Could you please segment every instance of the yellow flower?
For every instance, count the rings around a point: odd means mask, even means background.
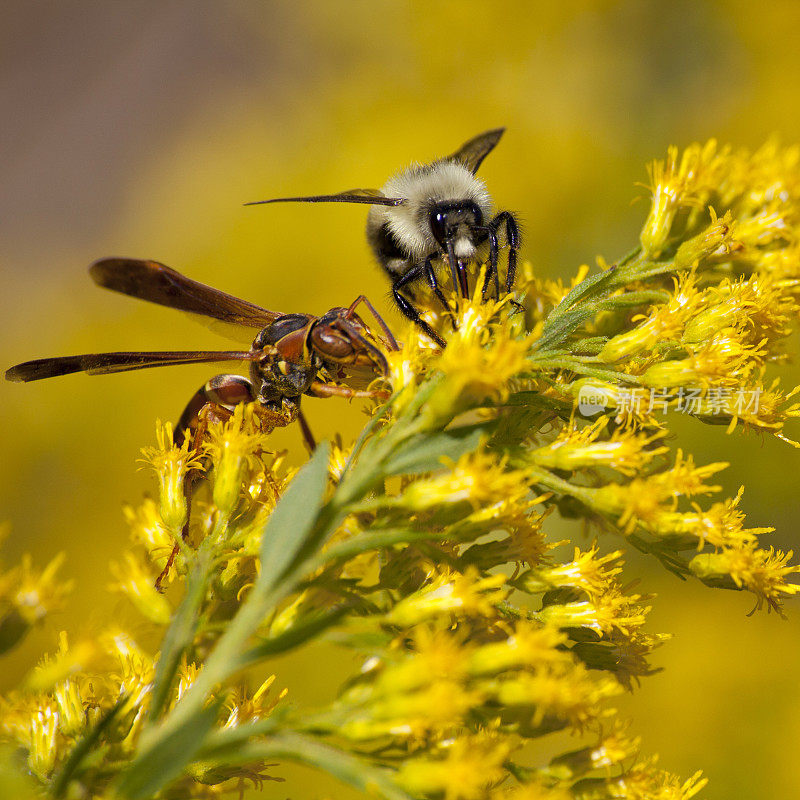
[[[602,734],[599,741],[596,745],[588,747],[559,756],[552,761],[550,771],[567,780],[599,770],[610,771],[629,761],[638,754],[640,747],[640,741],[639,737],[631,738],[625,733],[624,726],[617,721],[610,732]]]
[[[147,447],[142,449],[143,461],[155,470],[159,483],[160,511],[163,522],[172,532],[174,536],[179,535],[187,519],[187,506],[184,486],[187,473],[190,469],[202,469],[202,464],[197,454],[190,451],[188,438],[179,448],[173,444],[173,429],[171,424],[158,422],[156,428],[157,447]]]
[[[627,767],[619,777],[600,779],[588,779],[578,782],[575,789],[582,794],[610,800],[641,800],[645,798],[656,798],[660,800],[689,800],[704,788],[708,781],[702,777],[699,771],[682,783],[677,776],[656,768],[656,759],[652,758]]]
[[[678,450],[673,468],[665,472],[655,474],[647,478],[637,478],[624,485],[611,483],[596,489],[587,489],[581,496],[595,509],[618,516],[618,524],[628,533],[632,532],[638,523],[654,530],[662,529],[664,514],[674,511],[678,498],[682,496],[689,497],[700,494],[709,494],[719,491],[719,486],[707,485],[704,481],[728,465],[723,462],[717,462],[698,467],[694,465],[693,457],[689,456],[684,459],[682,451]]]
[[[649,366],[638,379],[643,386],[657,388],[699,387],[704,388],[711,386],[736,387],[765,361],[767,340],[763,339],[753,344],[747,343],[735,328],[725,328],[691,353],[687,358],[669,360]]]
[[[30,722],[30,743],[27,760],[28,765],[33,773],[43,780],[47,779],[54,770],[59,753],[58,742],[58,712],[49,707],[44,707],[32,715]]]
[[[209,425],[207,440],[203,443],[203,451],[210,455],[214,466],[213,479],[213,498],[215,506],[225,517],[234,511],[243,492],[248,470],[258,466],[258,459],[267,442],[268,434],[261,431],[256,422],[253,404],[239,404],[230,420]]]
[[[693,504],[693,512],[677,513],[664,512],[652,525],[647,525],[649,532],[672,538],[686,536],[697,539],[697,549],[701,550],[706,543],[716,548],[737,543],[754,543],[759,535],[772,532],[775,528],[767,527],[745,529],[743,526],[745,515],[737,508],[745,488],[741,486],[736,496],[714,504],[707,510],[703,510],[698,504]]]
[[[525,579],[525,584],[529,591],[536,592],[562,587],[571,587],[582,590],[591,598],[597,598],[606,590],[614,577],[622,572],[621,551],[615,551],[598,558],[599,547],[595,541],[589,550],[584,552],[575,546],[572,561],[560,565],[533,570]]]
[[[478,735],[457,738],[447,748],[443,748],[443,757],[438,759],[428,758],[411,758],[404,763],[398,772],[395,779],[398,784],[414,795],[441,796],[446,800],[481,800],[492,785],[500,782],[506,775],[503,765],[513,747],[510,742]]]
[[[409,485],[397,502],[401,505],[416,511],[437,507],[442,504],[469,503],[476,509],[502,503],[517,503],[529,493],[529,480],[523,470],[508,470],[505,459],[499,461],[492,455],[483,450],[464,454],[456,463],[450,462],[449,469],[428,479],[417,480]]]
[[[471,301],[462,301],[458,307],[459,328],[451,334],[447,346],[435,365],[443,377],[423,409],[422,418],[429,429],[441,427],[460,412],[484,402],[501,402],[509,393],[509,381],[525,369],[527,353],[533,340],[532,336],[519,336],[505,311],[512,297],[506,296],[500,302],[488,301],[481,304],[479,291]]]
[[[549,605],[542,608],[538,615],[543,622],[565,629],[576,628],[587,628],[601,635],[609,635],[617,631],[627,637],[633,630],[644,625],[647,615],[651,609],[638,603],[639,595],[625,595],[617,586],[609,585],[603,592],[591,600]]]
[[[175,540],[169,529],[162,520],[158,504],[150,498],[145,498],[137,508],[129,506],[124,507],[124,515],[129,525],[133,542],[146,548],[151,559],[159,565],[159,571],[164,566],[169,555],[172,550]]]
[[[89,640],[82,640],[70,647],[68,643],[67,633],[62,631],[59,636],[59,646],[54,657],[46,655],[33,671],[26,681],[26,687],[35,691],[49,690],[55,685],[73,676],[80,671],[84,671],[97,660],[98,650],[95,644]]]
[[[584,467],[596,467],[609,466],[626,475],[640,474],[654,458],[667,452],[667,446],[653,447],[653,443],[663,436],[661,432],[648,436],[635,433],[632,429],[616,428],[608,438],[600,438],[609,422],[608,418],[602,418],[596,422],[580,429],[572,419],[569,425],[563,427],[554,441],[531,451],[530,456],[534,463],[540,466],[553,469],[574,470]]]
[[[537,669],[544,666],[562,663],[570,658],[563,649],[567,639],[566,635],[553,625],[539,625],[526,621],[518,621],[513,631],[505,640],[484,644],[472,650],[465,665],[472,676],[497,674],[513,668],[528,669]]]
[[[251,696],[243,685],[238,687],[227,697],[226,706],[229,715],[222,724],[222,728],[234,728],[248,722],[255,721],[268,717],[277,705],[288,693],[288,689],[284,688],[273,697],[269,697],[268,693],[276,678],[274,674],[266,679]]]
[[[494,614],[496,604],[501,603],[509,591],[504,588],[506,577],[501,574],[480,578],[476,569],[470,568],[466,573],[461,574],[445,569],[437,575],[422,589],[400,601],[387,615],[387,622],[404,627],[410,627],[425,620],[452,613],[467,616],[490,616]]]
[[[756,609],[760,608],[766,603],[770,609],[780,612],[782,598],[800,593],[800,585],[787,582],[786,577],[800,572],[800,566],[788,564],[794,554],[790,551],[785,552],[772,548],[765,550],[744,541],[738,547],[725,547],[720,552],[696,555],[691,561],[688,568],[707,584],[746,589],[756,595]]]
[[[143,565],[140,559],[128,550],[124,555],[124,563],[111,562],[110,570],[116,581],[108,586],[109,590],[125,595],[145,618],[159,625],[168,625],[172,615],[172,608],[165,596],[156,589],[154,581],[155,577],[154,573]]]
[[[535,728],[549,718],[566,721],[574,730],[581,731],[589,722],[614,714],[613,710],[603,707],[606,700],[622,693],[623,687],[612,677],[591,672],[579,662],[565,662],[550,666],[542,665],[533,672],[511,673],[507,676],[483,682],[480,686],[502,706],[530,710],[530,724]]]
[[[467,666],[474,648],[453,633],[421,626],[413,630],[411,638],[413,655],[405,660],[389,665],[379,676],[375,684],[375,692],[390,694],[401,694],[420,688],[435,680],[448,679],[457,682],[463,680],[467,673]]]
[[[476,689],[467,688],[458,681],[444,678],[430,680],[425,686],[414,691],[383,694],[370,699],[363,711],[350,711],[338,731],[352,740],[374,739],[388,735],[402,739],[417,740],[450,735],[453,730],[463,725],[470,711],[483,704],[484,694]]]
[[[616,335],[605,344],[599,355],[600,359],[610,363],[641,352],[652,350],[664,342],[680,338],[685,326],[696,314],[698,308],[702,303],[702,295],[697,291],[695,274],[690,272],[682,275],[674,279],[674,289],[667,303],[654,307],[646,318],[642,315],[633,318],[631,322],[640,322],[632,330]]]
[[[64,554],[59,554],[41,571],[34,569],[30,555],[24,554],[19,565],[0,575],[0,654],[16,646],[32,627],[39,624],[48,616],[62,607],[65,595],[72,590],[73,581],[58,581],[56,574],[64,560]]]
[[[718,183],[718,176],[729,153],[725,148],[718,153],[716,141],[711,140],[704,145],[694,144],[687,148],[679,160],[677,147],[670,147],[666,161],[655,161],[649,166],[651,198],[651,208],[640,237],[643,251],[652,258],[658,256],[668,241],[676,214],[683,208],[701,208],[705,203],[708,191]]]

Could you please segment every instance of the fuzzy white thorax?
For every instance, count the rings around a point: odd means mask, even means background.
[[[476,177],[466,166],[457,161],[445,160],[426,165],[413,165],[390,178],[380,191],[386,197],[404,198],[407,202],[398,206],[372,206],[369,213],[369,225],[377,227],[387,223],[395,239],[401,246],[416,261],[438,251],[439,247],[430,229],[428,217],[432,204],[441,201],[471,200],[480,208],[485,222],[490,218],[492,206],[491,199],[482,180]],[[471,258],[475,251],[473,243],[462,237],[454,242],[456,256],[460,258]]]

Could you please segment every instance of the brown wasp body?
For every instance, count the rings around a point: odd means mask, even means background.
[[[367,381],[388,373],[387,359],[354,309],[363,302],[377,318],[385,338],[379,341],[385,349],[396,350],[398,346],[389,328],[363,295],[347,308],[333,308],[320,318],[309,314],[278,314],[192,280],[165,265],[152,261],[116,258],[100,260],[90,267],[91,278],[102,287],[230,325],[259,329],[248,351],[181,351],[101,353],[40,359],[17,364],[4,374],[8,380],[25,382],[78,372],[101,374],[180,364],[237,361],[249,363],[250,379],[236,374],[221,374],[210,379],[193,396],[181,416],[174,435],[175,443],[180,445],[189,433],[193,449],[198,450],[210,421],[229,419],[238,403],[252,402],[265,433],[299,420],[307,447],[314,449],[314,439],[300,409],[301,396],[378,397],[382,392],[352,388],[337,382],[346,379]],[[159,590],[179,550],[176,544],[155,584]],[[190,469],[183,489],[188,502],[197,472]],[[183,529],[183,539],[188,538],[188,521]]]
[[[348,308],[335,308],[320,317],[308,314],[278,314],[195,281],[166,266],[153,261],[113,258],[100,260],[90,267],[90,273],[96,284],[127,295],[191,313],[231,325],[259,329],[251,347],[245,351],[187,351],[102,353],[40,359],[13,366],[5,373],[8,380],[25,382],[77,372],[101,374],[180,364],[238,361],[249,362],[250,378],[228,374],[212,377],[192,398],[177,424],[176,438],[181,442],[187,429],[194,432],[203,416],[227,416],[239,402],[256,402],[257,413],[269,426],[287,425],[299,416],[308,445],[314,447],[299,407],[301,396],[375,397],[375,392],[358,390],[319,378],[325,375],[340,381],[350,371],[371,377],[388,374],[388,366],[382,351],[369,337],[370,331],[354,311],[359,302],[367,305],[381,324],[387,349],[398,349],[390,330],[362,295]]]

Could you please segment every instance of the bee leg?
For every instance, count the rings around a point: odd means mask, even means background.
[[[425,273],[429,286],[439,300],[444,310],[450,317],[454,330],[458,330],[457,320],[439,285],[431,263],[433,256],[429,256],[424,263]]]
[[[249,402],[255,399],[252,384],[248,379],[238,375],[218,375],[209,380],[192,397],[183,412],[173,434],[173,443],[180,448],[186,440],[187,436],[191,436],[191,445],[189,449],[197,453],[208,429],[209,423],[229,419],[233,412],[226,406],[234,406],[242,402]],[[187,506],[187,519],[180,534],[184,542],[188,540],[192,490],[200,470],[193,468],[188,470],[184,478],[183,491]],[[162,584],[168,575],[180,548],[176,542],[163,569],[155,581],[155,589],[162,591]]]
[[[443,348],[447,345],[444,340],[427,322],[422,319],[418,311],[409,300],[402,295],[400,290],[405,286],[418,278],[425,272],[425,262],[413,267],[394,281],[392,288],[393,296],[402,313],[426,333],[439,346]]]
[[[454,290],[460,291],[462,299],[469,299],[469,294],[468,275],[465,263],[456,257],[454,250],[454,244],[452,240],[448,238],[447,243],[447,258],[450,263]]]
[[[496,297],[498,300],[500,296],[499,275],[498,263],[499,255],[499,249],[496,231],[491,227],[479,227],[474,229],[474,231],[485,232],[489,241],[489,258],[486,272],[481,292],[481,300],[485,300],[490,281],[493,279]]]
[[[504,211],[497,214],[490,223],[491,227],[497,232],[504,224],[507,241],[509,248],[506,278],[506,292],[511,292],[514,282],[517,264],[517,255],[520,245],[520,233],[519,226],[512,212]]]

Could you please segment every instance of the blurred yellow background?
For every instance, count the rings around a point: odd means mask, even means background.
[[[482,130],[505,124],[506,136],[480,170],[498,205],[520,212],[525,232],[523,254],[543,275],[566,276],[601,252],[611,260],[633,247],[647,207],[634,183],[647,181],[645,165],[668,147],[711,137],[754,148],[775,131],[789,144],[800,140],[800,3],[709,0],[591,2],[327,0],[288,3],[198,0],[59,3],[13,1],[5,6],[0,34],[0,264],[2,268],[0,363],[4,367],[29,358],[105,350],[227,348],[228,343],[176,313],[97,290],[85,270],[99,256],[119,255],[157,259],[212,285],[276,310],[320,313],[365,292],[396,326],[386,280],[373,264],[364,239],[365,208],[354,206],[241,207],[246,200],[378,185],[407,162],[442,156]],[[56,628],[91,632],[109,613],[133,621],[123,603],[108,608],[108,563],[127,540],[121,508],[151,488],[150,476],[135,471],[139,448],[153,441],[155,417],[176,420],[188,398],[213,372],[213,367],[182,367],[103,377],[72,376],[28,386],[1,383],[0,515],[13,525],[2,555],[6,564],[28,550],[40,565],[61,549],[69,555],[64,571],[78,582],[68,610],[2,664],[2,688],[13,685],[43,649],[54,649]],[[702,798],[783,798],[798,796],[797,743],[800,739],[800,606],[788,603],[788,622],[763,612],[747,619],[747,598],[680,582],[634,552],[628,566],[643,592],[657,591],[650,629],[676,634],[656,655],[661,671],[622,702],[647,753],[659,752],[661,766],[686,776],[702,767],[711,781]],[[776,525],[775,545],[792,548],[800,519],[800,450],[681,421],[680,440],[700,461],[731,460],[723,482],[730,493],[746,482],[744,503],[752,525]],[[318,675],[314,664],[281,660],[275,670],[296,703],[323,701],[338,676]],[[362,417],[356,407],[334,398],[305,403],[317,437],[356,430]],[[302,772],[304,782],[267,786],[267,797],[341,795],[340,788]],[[275,433],[276,446],[289,448],[296,462],[304,457],[298,429]],[[797,365],[781,368],[787,385],[800,382]],[[339,656],[343,671],[354,666],[349,656]]]

